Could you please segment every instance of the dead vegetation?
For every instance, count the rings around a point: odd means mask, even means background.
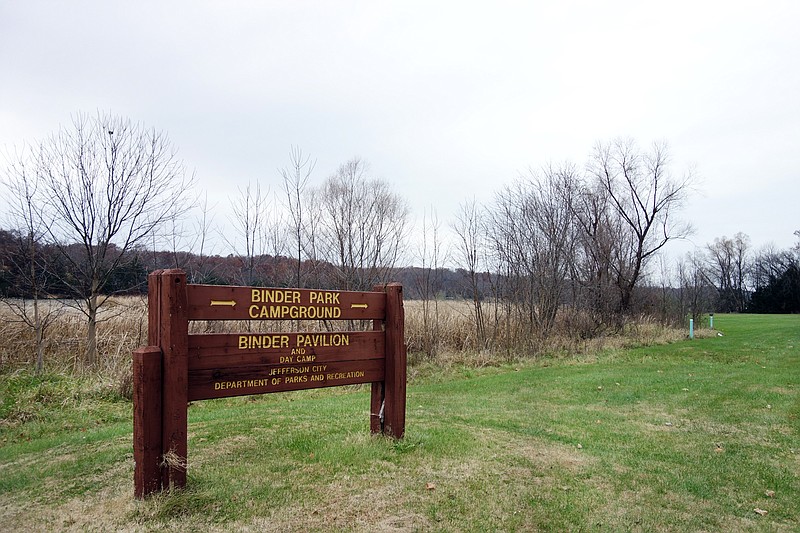
[[[563,315],[550,335],[545,338],[524,337],[520,333],[522,327],[508,317],[497,317],[487,330],[492,341],[490,346],[480,344],[473,322],[471,302],[455,300],[437,301],[434,314],[430,302],[405,301],[406,335],[410,365],[431,363],[437,366],[457,366],[479,367],[511,362],[515,360],[546,355],[556,357],[595,354],[602,350],[673,342],[686,336],[685,332],[666,326],[651,318],[643,316],[610,334],[587,337],[575,328],[575,315]],[[97,332],[98,358],[94,366],[86,369],[80,357],[86,349],[86,317],[63,302],[52,301],[47,304],[61,308],[44,333],[46,371],[63,374],[80,374],[114,388],[120,395],[130,398],[132,393],[131,352],[147,343],[147,306],[145,297],[121,297],[110,300],[100,313]],[[33,367],[35,363],[34,332],[6,308],[0,308],[0,373]],[[316,331],[330,329],[333,325],[325,322],[233,321],[198,321],[190,324],[190,331],[200,333],[215,333],[235,331]],[[342,326],[351,329],[371,329],[371,323],[346,324]],[[703,330],[698,330],[696,335],[703,335]]]

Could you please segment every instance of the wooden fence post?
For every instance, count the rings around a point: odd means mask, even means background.
[[[161,489],[162,421],[162,407],[161,402],[162,386],[161,349],[156,346],[146,346],[133,351],[133,385],[134,425],[133,430],[135,470],[134,474],[135,498],[140,499]]]
[[[163,423],[162,428],[162,487],[165,489],[185,487],[186,481],[187,454],[188,410],[188,307],[185,271],[176,269],[162,271],[158,274],[160,278],[158,314],[159,332],[159,343],[163,357],[163,383],[167,385],[162,388]]]
[[[385,362],[384,403],[384,419],[383,430],[385,434],[398,439],[403,438],[405,430],[406,394],[406,347],[404,339],[404,312],[402,290],[402,285],[398,283],[388,283],[385,288],[386,295],[385,342],[386,357]]]

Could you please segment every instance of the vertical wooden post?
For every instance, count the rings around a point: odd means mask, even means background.
[[[188,415],[188,306],[186,284],[186,274],[180,269],[160,271],[159,304],[159,342],[163,356],[163,362],[162,413],[162,452],[163,456],[162,485],[163,489],[182,488],[186,485]]]
[[[373,434],[380,434],[383,430],[382,412],[384,396],[384,382],[372,382],[371,387],[370,412],[370,432]]]
[[[155,270],[149,274],[148,279],[148,339],[147,344],[150,346],[161,346],[160,339],[160,334],[161,286],[161,274],[164,270]]]
[[[406,348],[404,340],[404,312],[402,290],[402,285],[398,283],[390,283],[385,286],[386,295],[385,340],[386,351],[384,391],[384,433],[398,439],[403,438],[405,430],[406,394]]]
[[[370,432],[373,434],[380,434],[383,430],[382,409],[384,397],[384,381],[371,383],[370,414]],[[384,320],[373,320],[373,331],[383,331],[384,325]],[[383,286],[376,286],[373,290],[383,292]]]
[[[134,423],[133,432],[135,469],[134,474],[135,498],[140,499],[161,489],[161,482],[162,410],[161,400],[162,386],[161,349],[156,346],[146,346],[133,351],[133,387]]]

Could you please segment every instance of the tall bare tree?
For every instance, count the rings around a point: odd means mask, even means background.
[[[188,249],[196,251],[196,258],[189,273],[191,283],[210,283],[215,277],[215,267],[209,259],[213,253],[213,246],[209,237],[211,233],[214,222],[214,217],[212,209],[208,202],[208,195],[205,193],[198,205],[199,215],[195,220],[193,231],[195,237]]]
[[[439,301],[441,289],[442,264],[447,260],[448,253],[443,244],[441,237],[441,226],[436,211],[434,207],[423,212],[421,235],[421,240],[418,244],[417,260],[420,266],[416,271],[414,280],[422,303],[422,344],[423,352],[432,358],[436,356],[440,343],[439,312]]]
[[[634,291],[649,261],[671,240],[687,236],[692,231],[689,226],[677,218],[677,211],[683,206],[693,180],[692,173],[687,173],[679,178],[674,177],[669,170],[670,162],[666,145],[655,143],[650,151],[644,152],[630,139],[618,139],[610,143],[600,143],[596,145],[587,169],[597,185],[597,191],[605,195],[612,214],[618,218],[620,228],[625,232],[619,236],[626,248],[620,249],[619,261],[614,265],[619,293],[619,311],[625,313],[630,310]]]
[[[697,251],[686,255],[685,259],[678,262],[677,267],[679,286],[679,301],[684,314],[689,313],[696,323],[699,324],[703,314],[712,310],[712,306],[714,287],[710,282],[707,270],[707,264],[701,252]]]
[[[313,243],[314,239],[304,240],[304,233],[308,232],[307,228],[308,224],[304,196],[310,178],[316,164],[316,160],[311,160],[310,156],[305,156],[299,147],[291,147],[289,155],[289,165],[280,170],[287,201],[288,215],[291,225],[291,237],[296,259],[296,267],[294,283],[297,288],[305,285],[302,276],[302,267],[304,255],[304,244],[308,249],[308,245]],[[305,257],[313,259],[315,255],[312,249],[306,250]]]
[[[488,339],[484,314],[483,303],[484,295],[481,280],[481,274],[484,270],[488,271],[485,264],[486,247],[484,213],[474,198],[461,204],[451,227],[457,238],[454,255],[457,264],[465,271],[472,301],[473,320],[478,344],[481,348],[488,348]]]
[[[717,309],[722,312],[744,312],[748,301],[747,277],[750,267],[749,256],[750,240],[748,236],[740,232],[732,238],[725,237],[716,238],[714,242],[706,245],[706,251],[709,276],[717,288]]]
[[[792,249],[788,250],[780,250],[773,244],[769,244],[762,247],[755,253],[750,265],[750,274],[752,285],[754,290],[763,289],[776,279],[780,278],[793,262],[800,263],[800,252],[797,245]]]
[[[571,265],[575,256],[575,225],[572,219],[573,205],[578,189],[578,180],[574,167],[566,165],[560,167],[546,166],[541,173],[533,171],[497,194],[495,205],[490,212],[491,238],[498,259],[508,266],[510,291],[507,295],[518,307],[520,321],[532,328],[526,333],[539,337],[548,335],[555,323],[556,315],[564,297]]]
[[[7,159],[8,163],[1,179],[9,201],[8,224],[16,229],[15,252],[4,258],[15,265],[19,280],[25,285],[18,290],[20,298],[4,299],[4,302],[18,319],[32,329],[34,334],[35,366],[37,374],[42,372],[44,363],[45,335],[47,327],[62,309],[57,300],[52,300],[43,305],[42,298],[46,295],[48,282],[52,275],[47,254],[43,253],[43,242],[46,232],[47,222],[41,218],[40,211],[36,204],[39,179],[35,156],[27,149],[23,149]]]
[[[187,177],[182,161],[177,158],[175,149],[164,133],[113,115],[100,113],[95,116],[80,114],[75,116],[70,127],[64,127],[40,144],[37,164],[41,182],[37,197],[43,215],[50,223],[47,228],[49,237],[70,266],[70,275],[61,280],[79,300],[79,308],[87,317],[87,344],[85,362],[92,366],[97,358],[97,334],[98,312],[111,295],[106,292],[106,286],[114,273],[128,261],[132,251],[168,221],[182,215],[190,206],[189,191],[192,179]]]
[[[222,237],[242,260],[240,283],[247,285],[255,284],[257,271],[262,259],[266,245],[268,227],[269,199],[267,195],[263,193],[259,183],[253,185],[249,183],[243,189],[239,187],[237,196],[231,198],[232,217],[230,218],[233,228],[232,235]]]
[[[371,290],[375,283],[388,281],[388,276],[398,261],[406,236],[408,209],[406,202],[389,188],[388,183],[369,176],[367,163],[357,157],[341,165],[338,170],[324,182],[317,196],[319,200],[319,228],[321,257],[335,266],[337,273],[337,281],[342,289],[359,290]]]
[[[624,231],[624,223],[610,206],[609,199],[602,186],[595,181],[583,182],[572,205],[572,217],[577,227],[576,236],[577,251],[575,260],[572,265],[573,304],[587,320],[581,321],[582,335],[592,336],[608,326],[620,324],[618,312],[620,299],[618,287],[621,279],[625,279],[632,267],[625,259],[625,251],[631,249],[631,233]]]

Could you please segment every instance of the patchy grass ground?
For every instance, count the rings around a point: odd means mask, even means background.
[[[132,499],[131,405],[106,387],[55,376],[36,378],[21,373],[0,376],[0,522],[5,530],[95,530],[270,531],[348,530],[363,531],[469,530],[798,531],[800,525],[800,316],[716,316],[715,325],[724,335],[630,350],[609,351],[579,359],[540,359],[506,366],[453,370],[445,377],[422,377],[409,385],[406,439],[397,442],[368,435],[368,395],[366,389],[344,388],[201,402],[190,406],[188,488],[139,502]]]

